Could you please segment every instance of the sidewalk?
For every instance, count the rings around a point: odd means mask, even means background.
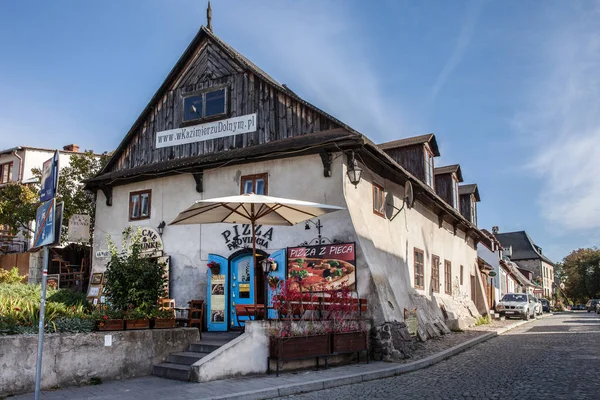
[[[284,373],[278,377],[271,375],[256,376],[235,378],[199,384],[169,380],[151,376],[121,381],[112,381],[100,385],[76,387],[52,391],[43,391],[41,398],[47,400],[80,399],[106,400],[111,399],[138,400],[148,400],[170,398],[197,400],[202,399],[265,399],[325,389],[333,387],[394,376],[430,366],[509,330],[533,321],[521,321],[506,325],[424,358],[406,363],[392,363],[376,362],[355,364],[329,368],[328,370],[308,371],[293,373]],[[9,398],[13,400],[33,399],[33,393]],[[484,326],[472,328],[487,330]]]

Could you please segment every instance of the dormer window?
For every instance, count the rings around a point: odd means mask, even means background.
[[[220,88],[193,94],[184,98],[183,101],[184,111],[183,118],[183,122],[193,121],[213,118],[227,114],[227,93],[226,88]]]
[[[459,200],[458,180],[455,174],[454,173],[452,177],[453,181],[453,204],[454,208],[459,209],[460,205]]]
[[[476,227],[477,225],[477,214],[476,203],[477,203],[476,199],[474,195],[471,195],[471,216],[470,220]]]
[[[424,156],[425,164],[425,183],[432,188],[434,188],[434,155],[431,151],[428,146],[424,146],[424,150],[425,152]]]

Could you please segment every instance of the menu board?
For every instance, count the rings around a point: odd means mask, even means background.
[[[336,244],[296,247],[287,249],[288,277],[295,284],[299,285],[302,291],[336,290],[345,287],[351,290],[356,289],[356,276],[355,243],[340,243]]]
[[[210,321],[214,323],[225,323],[225,275],[218,274],[220,275],[212,275],[210,284],[211,289],[210,296]]]

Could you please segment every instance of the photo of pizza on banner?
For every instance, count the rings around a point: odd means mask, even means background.
[[[299,258],[297,259],[288,260],[288,276],[292,281],[292,287],[297,286],[304,292],[311,291],[320,291],[340,289],[345,286],[350,289],[354,289],[356,279],[355,266],[348,262],[343,260],[333,259],[307,258]]]

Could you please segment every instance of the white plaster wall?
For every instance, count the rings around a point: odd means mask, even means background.
[[[412,209],[405,208],[391,221],[388,217],[398,212],[387,206],[386,219],[373,213],[372,190],[372,183],[376,183],[384,188],[386,195],[386,204],[393,203],[398,208],[402,207],[403,188],[374,174],[362,165],[364,171],[362,180],[356,188],[345,179],[344,186],[348,207],[360,246],[365,264],[369,266],[372,275],[374,302],[382,307],[375,314],[375,325],[392,320],[403,320],[403,309],[409,309],[417,306],[421,308],[419,315],[420,319],[434,322],[443,315],[438,306],[442,303],[451,314],[450,318],[461,319],[477,317],[479,314],[470,298],[470,275],[478,275],[476,263],[477,253],[472,239],[465,240],[465,233],[459,230],[455,236],[450,225],[438,226],[437,216],[417,201]],[[424,290],[414,289],[414,247],[424,250],[425,267]],[[440,257],[440,293],[431,293],[431,259],[434,254]],[[449,260],[452,264],[453,294],[449,295],[445,294],[444,269],[444,260]],[[459,283],[460,265],[464,266],[463,285]]]
[[[96,258],[95,253],[99,250],[108,250],[106,235],[110,235],[113,241],[120,245],[122,232],[128,225],[157,227],[162,220],[169,224],[178,213],[191,205],[196,200],[235,195],[239,194],[241,176],[268,172],[268,194],[272,196],[298,199],[333,205],[345,205],[342,193],[342,166],[339,158],[332,165],[332,177],[323,177],[323,167],[320,156],[314,155],[204,170],[203,193],[196,192],[194,180],[190,173],[154,179],[137,183],[114,187],[112,207],[106,206],[104,194],[98,190],[96,203],[97,211],[94,246],[93,271],[104,272],[108,259]],[[229,250],[222,234],[224,230],[233,229],[231,224],[208,224],[204,225],[190,225],[166,226],[162,238],[165,255],[171,255],[171,297],[175,298],[177,304],[184,304],[191,299],[206,298],[207,272],[206,266],[209,252],[227,257],[239,249]],[[273,227],[273,239],[265,250],[270,253],[282,248],[298,245],[317,236],[316,228],[305,230],[303,223],[292,227]],[[320,218],[323,227],[321,235],[345,241],[355,241],[347,211],[340,211]],[[152,189],[151,219],[128,222],[128,204],[130,191]]]

